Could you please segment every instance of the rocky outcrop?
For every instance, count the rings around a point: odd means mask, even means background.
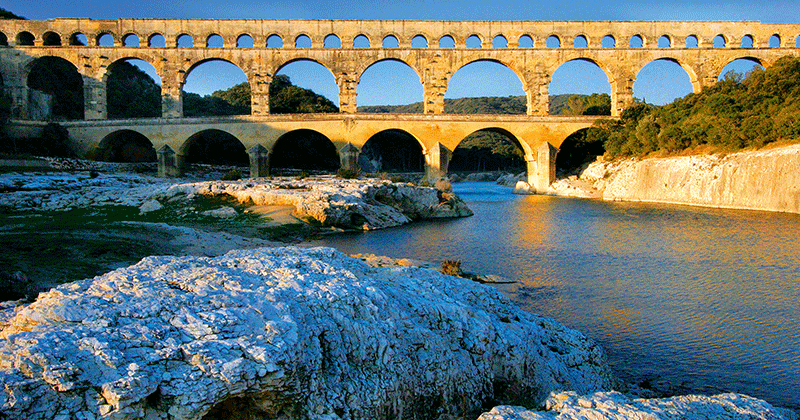
[[[215,196],[232,196],[242,203],[261,205],[282,205],[294,207],[294,216],[313,224],[348,229],[369,230],[398,226],[420,219],[468,216],[472,213],[463,201],[451,192],[404,183],[397,183],[376,179],[349,180],[330,177],[318,177],[306,179],[277,178],[271,179],[260,178],[235,181],[208,181],[190,182],[178,180],[168,180],[133,174],[78,174],[56,173],[36,176],[31,175],[7,174],[0,176],[0,205],[18,209],[30,208],[48,210],[59,210],[81,207],[112,205],[139,207],[141,214],[159,210],[164,202],[178,200],[190,200],[198,195]],[[232,208],[222,208],[207,214],[216,217],[236,217]]]
[[[553,183],[546,193],[555,195],[613,200],[658,202],[728,208],[761,210],[800,213],[800,177],[797,172],[800,167],[800,144],[763,150],[739,152],[726,155],[702,155],[608,161],[598,160],[587,167],[579,178],[559,180]],[[518,193],[531,191],[526,185],[518,185]]]
[[[634,419],[671,420],[675,419],[690,420],[722,419],[761,420],[791,420],[799,418],[794,413],[788,410],[773,407],[764,401],[738,394],[724,394],[713,396],[705,396],[691,395],[660,399],[633,399],[617,392],[598,392],[590,395],[582,396],[574,392],[564,392],[551,395],[547,400],[543,411],[529,410],[523,407],[503,406],[496,407],[480,416],[478,420],[580,420],[584,419],[603,420]]]
[[[98,418],[200,419],[213,418],[426,419],[477,416],[488,402],[536,406],[553,390],[570,389],[583,393],[610,388],[612,380],[601,349],[581,334],[547,319],[522,311],[494,289],[425,269],[410,267],[373,267],[328,248],[266,248],[231,252],[222,257],[148,257],[137,264],[88,280],[64,285],[43,294],[30,305],[4,309],[0,322],[0,415],[13,419]]]

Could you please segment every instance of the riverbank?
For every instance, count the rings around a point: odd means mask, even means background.
[[[796,173],[800,167],[800,145],[795,144],[761,150],[722,154],[605,161],[601,159],[591,164],[578,176],[555,181],[546,193],[554,195],[608,200],[653,202],[725,208],[800,213],[800,176]],[[520,191],[526,191],[526,185],[518,185]]]

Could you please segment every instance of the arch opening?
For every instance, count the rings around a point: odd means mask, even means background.
[[[8,46],[8,39],[7,37],[4,33],[0,32],[0,46]]]
[[[372,135],[362,148],[359,157],[359,168],[366,173],[388,172],[393,173],[424,172],[424,159],[423,150],[419,142],[411,135],[403,130],[395,129],[388,129]]]
[[[128,47],[139,47],[140,45],[140,39],[138,35],[134,34],[128,34],[123,37],[122,42],[123,46]]]
[[[453,37],[449,35],[444,35],[446,36],[442,36],[439,40],[439,48],[444,49],[451,49],[455,48],[455,41]]]
[[[769,46],[769,48],[777,48],[781,47],[781,37],[777,34],[775,34],[770,37],[768,42]]]
[[[253,48],[254,46],[254,41],[252,37],[248,34],[241,34],[241,35],[237,37],[236,43],[236,47],[239,48]]]
[[[615,48],[616,46],[616,39],[611,35],[607,35],[603,37],[601,42],[602,48]]]
[[[505,36],[501,35],[498,35],[493,38],[492,44],[492,48],[497,49],[501,49],[508,48],[508,42]]]
[[[445,97],[444,109],[445,113],[458,114],[525,114],[527,110],[527,101],[520,77],[508,67],[496,61],[484,60],[477,60],[462,67],[454,73],[449,82]]]
[[[715,36],[713,40],[713,48],[725,48],[727,44],[727,40],[722,34]]]
[[[556,173],[558,178],[563,178],[573,175],[577,175],[584,169],[586,165],[592,162],[605,153],[604,141],[597,128],[589,127],[577,131],[566,138],[562,144],[556,156]]]
[[[69,39],[69,45],[74,46],[88,46],[88,38],[85,34],[78,32],[72,34]]]
[[[741,38],[740,47],[741,48],[753,48],[754,45],[754,41],[752,35],[747,34],[749,35],[745,35]]]
[[[533,42],[533,38],[529,35],[526,34],[519,37],[519,48],[533,48],[534,43]]]
[[[482,40],[476,35],[471,35],[466,39],[465,43],[465,47],[469,49],[478,49],[482,48]]]
[[[16,45],[21,46],[34,46],[34,35],[26,31],[24,31],[17,34],[16,39]]]
[[[54,32],[45,32],[42,36],[44,46],[61,46],[62,44],[60,35]]]
[[[759,60],[751,57],[745,57],[736,59],[727,64],[721,71],[718,77],[718,81],[721,81],[727,78],[734,78],[738,80],[742,80],[748,76],[753,70],[758,69],[764,70],[764,67]]]
[[[73,64],[63,58],[46,56],[34,60],[27,78],[27,85],[29,89],[29,117],[33,120],[48,120],[52,119],[69,120],[80,120],[84,118],[84,102],[83,79]]]
[[[611,109],[611,87],[608,76],[595,62],[584,59],[576,59],[565,62],[554,71],[551,80],[549,89],[550,97],[550,115],[610,115]]]
[[[247,77],[243,71],[236,65],[220,59],[212,59],[197,63],[188,71],[183,88],[183,112],[186,117],[201,116],[244,115],[250,114],[250,98],[251,92]]]
[[[270,103],[270,113],[277,114],[300,113],[327,113],[338,112],[338,86],[331,71],[322,65],[314,61],[303,59],[288,63],[278,70],[269,87]]]
[[[658,40],[658,48],[671,48],[672,46],[672,41],[670,37],[666,35],[662,35]]]
[[[574,38],[573,43],[573,48],[584,49],[584,48],[588,48],[588,42],[587,38],[583,35],[579,35]]]
[[[800,36],[798,36],[797,38],[796,36],[795,43],[795,47],[800,48]]]
[[[412,38],[412,48],[428,48],[428,41],[426,37],[422,35],[417,35]]]
[[[637,34],[632,36],[629,41],[629,47],[632,48],[643,48],[644,44],[644,40],[642,36]]]
[[[357,96],[358,112],[379,113],[423,113],[424,88],[416,71],[406,63],[398,60],[388,59],[371,64],[361,75],[357,89]]]
[[[312,172],[335,172],[340,166],[340,160],[335,146],[328,137],[316,131],[308,129],[299,129],[284,134],[278,138],[269,157],[270,163],[270,168],[273,173],[284,174],[295,172],[299,170]]]
[[[524,156],[524,152],[516,137],[502,129],[486,128],[472,133],[463,139],[454,150],[448,168],[449,173],[500,172],[519,173],[525,171],[526,166]]]
[[[633,87],[634,97],[644,102],[657,105],[664,105],[693,92],[693,87],[690,76],[687,72],[677,61],[670,59],[657,59],[647,64],[638,72]]]
[[[113,36],[111,34],[107,33],[101,33],[97,38],[97,45],[103,47],[112,47],[115,45],[115,41]]]
[[[353,48],[360,49],[370,48],[370,41],[368,37],[362,34],[361,34],[357,36],[356,36],[353,41]]]
[[[209,48],[223,48],[224,46],[224,40],[221,35],[216,34],[212,34],[207,37],[206,42],[206,47]]]
[[[550,35],[546,40],[546,48],[553,48],[553,49],[562,47],[561,46],[561,41],[559,37],[555,35]]]
[[[107,114],[109,119],[142,118],[153,118],[161,116],[161,81],[154,67],[148,62],[137,59],[123,59],[112,64],[109,68],[106,78],[107,86]]]
[[[341,41],[339,37],[337,35],[333,34],[328,34],[324,39],[324,48],[329,49],[334,48],[336,49],[341,48]]]
[[[91,157],[95,160],[109,162],[138,163],[145,162],[155,162],[157,158],[156,150],[151,142],[147,137],[136,131],[126,129],[113,132],[104,137],[96,148],[91,152]]]
[[[249,165],[249,158],[246,152],[245,147],[238,138],[227,132],[217,129],[207,129],[194,134],[188,138],[180,148],[180,154],[185,157],[185,163],[190,164],[228,165],[243,166]]]
[[[308,49],[312,48],[312,41],[310,37],[304,34],[303,35],[299,35],[295,40],[295,48],[302,49]]]
[[[151,47],[163,48],[166,47],[166,40],[164,36],[160,34],[156,33],[151,35],[148,40],[148,46]]]
[[[382,48],[399,48],[399,42],[397,38],[393,35],[387,35],[387,36],[383,38],[382,44]]]
[[[176,38],[177,47],[184,48],[190,48],[194,46],[194,44],[193,37],[187,34],[181,34],[183,35],[179,35],[177,39]]]
[[[267,38],[266,45],[267,48],[283,48],[283,40],[280,36],[276,34],[272,34]]]
[[[698,48],[699,44],[698,37],[694,35],[690,35],[686,37],[685,44],[685,48]]]

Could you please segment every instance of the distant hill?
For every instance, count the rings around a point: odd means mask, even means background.
[[[2,8],[0,8],[0,19],[12,19],[25,20],[26,18],[17,15],[13,13]]]
[[[452,114],[514,114],[519,115],[527,113],[526,96],[509,96],[507,97],[484,97],[449,99],[445,99],[445,113]],[[358,112],[371,113],[423,113],[423,102],[417,102],[406,105],[400,105],[358,106]],[[569,108],[569,101],[570,97],[587,98],[592,96],[584,95],[561,94],[561,95],[550,95],[550,115],[564,115]],[[596,95],[600,98],[604,95]],[[609,110],[610,108],[610,97],[609,99]]]

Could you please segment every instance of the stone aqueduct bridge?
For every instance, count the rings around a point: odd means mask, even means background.
[[[466,135],[483,128],[503,132],[521,144],[529,164],[529,181],[540,189],[552,181],[555,151],[569,134],[592,124],[592,118],[548,117],[548,89],[551,76],[560,65],[574,59],[596,63],[606,74],[611,87],[612,115],[617,116],[633,101],[633,84],[640,69],[653,60],[666,59],[680,64],[687,73],[696,92],[715,83],[724,66],[736,59],[747,58],[768,67],[784,55],[799,55],[794,41],[800,33],[799,24],[764,24],[756,22],[692,22],[398,21],[296,20],[266,20],[56,19],[44,21],[2,20],[0,29],[0,60],[0,70],[5,90],[12,98],[12,113],[23,132],[30,111],[27,77],[37,58],[45,56],[60,57],[74,64],[84,81],[85,121],[66,123],[72,137],[87,150],[107,135],[121,129],[131,129],[149,138],[156,148],[169,145],[180,154],[183,141],[207,127],[221,129],[239,138],[246,147],[260,143],[270,149],[282,133],[308,127],[326,135],[339,148],[343,164],[352,164],[354,155],[370,136],[388,128],[406,131],[417,139],[425,151],[429,174],[446,173],[447,155]],[[527,116],[456,116],[444,114],[444,96],[451,76],[463,66],[482,59],[500,63],[517,73],[527,97]],[[250,116],[213,119],[182,118],[182,87],[193,67],[210,60],[224,60],[236,65],[246,73],[252,91]],[[334,76],[339,89],[339,115],[270,115],[268,90],[273,76],[286,64],[299,60],[310,60],[325,66]],[[355,113],[358,81],[368,67],[385,59],[404,62],[418,73],[423,89],[424,115],[372,115]],[[106,120],[106,81],[109,69],[119,62],[131,58],[145,60],[154,67],[162,82],[162,118],[118,121]],[[194,47],[178,46],[178,38],[191,37]],[[207,40],[221,36],[223,47],[210,47]],[[440,40],[451,38],[455,48],[440,48]],[[253,48],[237,47],[242,39],[252,39]],[[479,48],[467,48],[467,39],[478,38]],[[369,46],[357,49],[355,39],[364,37]],[[114,46],[101,46],[101,39],[111,36]],[[394,38],[397,47],[384,47],[384,41]],[[630,39],[641,39],[641,47],[631,47]],[[311,45],[298,46],[299,39],[307,37]],[[723,48],[715,48],[715,38],[724,40]],[[547,48],[554,38],[560,47]],[[90,45],[81,45],[82,34]],[[154,45],[163,38],[163,47]]]

